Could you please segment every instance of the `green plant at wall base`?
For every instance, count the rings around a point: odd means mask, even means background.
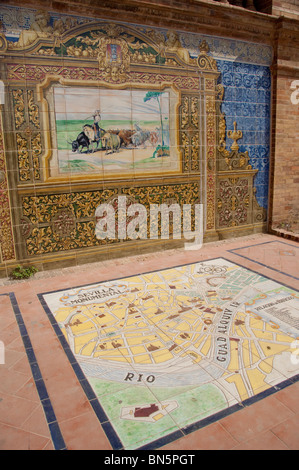
[[[27,279],[36,273],[38,270],[36,267],[32,266],[27,267],[23,267],[20,265],[18,265],[10,274],[10,278],[15,280],[26,279]]]

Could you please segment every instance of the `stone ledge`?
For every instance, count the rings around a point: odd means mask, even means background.
[[[292,232],[281,229],[275,229],[271,228],[270,233],[277,236],[290,240],[294,241],[299,242],[299,233]]]

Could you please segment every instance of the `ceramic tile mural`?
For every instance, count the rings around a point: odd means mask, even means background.
[[[0,10],[0,52],[3,57],[0,69],[0,78],[5,84],[6,99],[2,109],[3,136],[7,135],[8,183],[13,195],[12,219],[14,223],[10,246],[5,248],[11,259],[34,259],[42,255],[48,261],[54,252],[75,250],[83,260],[85,248],[97,250],[113,242],[102,243],[95,238],[95,206],[88,201],[107,202],[117,194],[129,194],[132,202],[142,202],[148,209],[151,203],[203,203],[206,240],[234,236],[237,231],[249,233],[264,230],[268,197],[270,139],[270,110],[272,50],[270,46],[226,38],[103,20],[1,5]],[[10,214],[11,208],[6,200],[5,214]],[[62,219],[67,222],[63,229],[57,228]]]
[[[171,91],[116,90],[96,88],[54,87],[54,103],[57,151],[58,174],[103,172],[116,173],[132,173],[132,170],[151,173],[157,171],[179,172],[180,167],[179,156],[175,149],[174,122],[175,110],[170,108],[174,103],[175,93]],[[91,134],[91,143],[86,137]],[[103,157],[103,147],[105,152]]]
[[[180,431],[194,430],[204,418],[210,418],[264,392],[296,375],[299,366],[292,360],[293,344],[298,336],[299,320],[299,296],[298,292],[222,258],[197,263],[41,295],[40,299],[71,361],[80,364],[82,387],[87,379],[101,406],[100,420],[113,446],[116,441],[119,448],[134,449],[152,445],[154,448],[177,437]]]

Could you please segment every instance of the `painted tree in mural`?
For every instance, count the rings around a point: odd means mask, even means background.
[[[162,92],[147,91],[146,95],[144,98],[144,102],[146,102],[152,99],[156,99],[157,103],[158,102],[160,114],[161,129],[162,141],[162,146],[164,146],[163,124],[162,116],[162,112],[160,98],[162,94]]]
[[[161,131],[161,135],[162,147],[159,148],[159,145],[156,150],[157,154],[157,156],[168,155],[169,153],[169,147],[165,147],[164,137],[163,118],[162,118],[161,97],[163,93],[164,92],[148,91],[145,96],[144,98],[144,102],[146,102],[152,99],[156,100],[159,106],[160,117]]]

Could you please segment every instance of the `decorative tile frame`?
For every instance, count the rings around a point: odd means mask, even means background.
[[[0,115],[0,205],[1,213],[0,236],[0,248],[1,262],[11,261],[15,259],[15,251],[12,227],[11,214],[11,205],[9,197],[9,191],[7,179],[7,173],[5,157],[5,153],[3,133],[3,126],[1,112]]]
[[[159,203],[171,200],[181,204],[201,202],[205,208],[205,239],[212,240],[230,236],[237,231],[249,233],[263,228],[266,218],[265,209],[258,204],[255,194],[254,180],[258,171],[250,165],[248,151],[239,152],[238,140],[243,136],[242,130],[226,130],[226,116],[222,109],[225,89],[218,63],[209,51],[209,44],[215,45],[202,37],[196,54],[187,48],[188,34],[183,42],[177,33],[133,25],[62,16],[57,19],[37,11],[29,28],[22,29],[18,39],[13,40],[2,32],[0,48],[4,58],[0,73],[4,79],[8,101],[4,111],[14,117],[4,130],[7,137],[7,147],[13,158],[9,159],[10,185],[14,190],[13,224],[23,231],[17,242],[17,258],[51,257],[53,253],[60,251],[79,250],[83,253],[86,248],[105,249],[107,244],[94,238],[95,219],[88,209],[88,198],[91,194],[100,203],[115,194],[127,194],[131,183],[131,194],[135,201],[142,201],[147,207],[156,200],[156,193],[164,194]],[[176,160],[174,166],[163,166],[152,172],[145,166],[144,172],[133,168],[129,171],[107,172],[103,164],[103,171],[75,173],[71,170],[63,174],[53,172],[53,154],[58,153],[54,127],[56,122],[53,101],[53,89],[57,86],[70,90],[74,87],[108,91],[141,90],[160,93],[170,90],[170,134]],[[87,216],[77,218],[78,213],[74,202],[84,205]],[[246,195],[239,195],[241,180],[248,189]],[[227,194],[222,188],[228,184],[233,188],[233,194]],[[43,27],[36,26],[41,16],[44,20]],[[234,141],[230,149],[227,144],[227,137]],[[65,230],[58,229],[63,220],[66,224]],[[109,245],[118,245],[111,241]]]

